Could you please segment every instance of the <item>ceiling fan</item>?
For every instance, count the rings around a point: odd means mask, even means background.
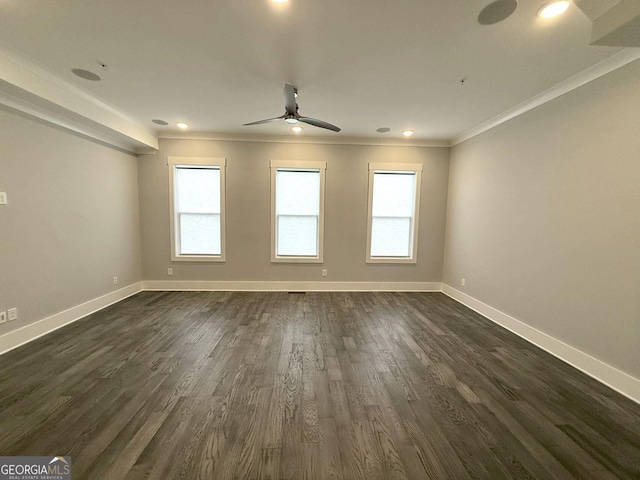
[[[249,123],[243,124],[243,126],[247,126],[267,123],[280,120],[284,120],[288,124],[293,125],[300,122],[338,132],[342,129],[327,122],[309,117],[300,116],[298,110],[298,105],[296,101],[297,91],[296,87],[287,83],[284,87],[284,91],[285,113],[281,116]]]

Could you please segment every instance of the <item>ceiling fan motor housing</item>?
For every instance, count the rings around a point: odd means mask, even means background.
[[[340,128],[327,122],[309,117],[301,116],[299,114],[299,107],[296,101],[297,93],[297,88],[290,84],[285,84],[284,90],[285,112],[282,116],[244,124],[245,126],[262,124],[277,121],[284,119],[285,123],[292,125],[298,124],[300,122],[321,128],[327,129],[336,132],[340,132]]]

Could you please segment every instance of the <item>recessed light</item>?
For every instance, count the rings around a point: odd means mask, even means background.
[[[283,3],[287,3],[289,1],[287,0],[272,0],[276,3],[283,4]]]
[[[153,119],[152,122],[156,124],[164,126],[168,125],[168,122],[165,121],[160,119]]]
[[[303,128],[300,126],[298,125],[291,128],[291,129],[294,133],[298,133],[302,132]]]
[[[412,136],[414,134],[414,130],[405,130],[402,132],[403,136],[408,137]]]
[[[560,0],[547,3],[541,7],[538,12],[538,16],[545,18],[552,18],[562,14],[569,8],[570,4],[570,0]]]
[[[179,128],[184,129],[188,128],[189,125],[187,123],[183,122],[177,122],[176,124]]]
[[[94,73],[90,71],[78,68],[74,68],[70,71],[75,75],[86,80],[93,81],[100,81],[101,77]]]
[[[377,129],[376,128],[376,132],[381,133],[386,133],[390,131],[391,129],[388,127],[381,127]]]

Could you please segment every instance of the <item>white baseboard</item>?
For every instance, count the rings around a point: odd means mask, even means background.
[[[143,281],[143,290],[188,291],[289,291],[326,292],[333,291],[356,292],[382,291],[389,292],[441,292],[441,282],[305,282],[261,281],[152,281]]]
[[[512,317],[450,286],[442,283],[442,292],[492,321],[540,348],[634,401],[640,404],[640,380],[594,357]]]
[[[32,341],[51,332],[76,321],[88,315],[120,301],[141,291],[142,289],[142,282],[136,282],[136,283],[73,307],[40,320],[0,336],[0,355]]]
[[[144,290],[189,291],[342,291],[348,292],[363,291],[418,292],[439,292],[441,288],[441,282],[276,282],[262,281],[258,282],[250,281],[147,281],[138,282],[121,289],[70,308],[0,336],[0,355],[32,341],[62,327]]]
[[[640,380],[608,364],[506,314],[448,285],[438,282],[301,282],[237,281],[144,281],[138,282],[53,315],[0,336],[0,355],[27,343],[142,291],[253,291],[364,292],[442,292],[494,322],[634,401],[640,404]]]

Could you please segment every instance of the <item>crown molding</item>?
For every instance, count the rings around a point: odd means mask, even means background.
[[[265,135],[222,133],[196,132],[182,133],[175,132],[157,133],[158,139],[185,140],[224,141],[299,144],[357,145],[364,146],[422,147],[441,147],[448,148],[451,143],[447,140],[428,140],[412,139],[408,140],[385,138],[355,137],[317,136],[307,136]]]
[[[83,135],[99,142],[135,154],[158,150],[158,140],[153,134],[126,114],[78,87],[61,79],[44,67],[28,59],[6,45],[0,44],[0,105]]]
[[[640,49],[627,48],[586,69],[562,82],[506,111],[472,128],[453,138],[449,145],[452,147],[476,136],[548,102],[626,65],[640,58]]]
[[[96,124],[94,129],[85,122],[73,120],[67,116],[60,114],[54,112],[54,109],[48,109],[29,102],[24,99],[11,95],[0,89],[0,110],[8,111],[18,115],[34,119],[68,131],[89,139],[94,142],[122,152],[131,155],[151,154],[157,151],[151,148],[144,148],[131,143],[127,137],[120,135],[115,132],[105,133],[101,130],[101,125]]]
[[[564,81],[504,112],[450,139],[405,139],[370,137],[263,135],[204,132],[152,132],[141,125],[133,118],[86,91],[60,78],[42,66],[30,60],[4,44],[0,44],[0,105],[82,135],[101,143],[129,153],[138,154],[156,153],[159,139],[279,143],[288,144],[303,144],[449,148],[489,130],[634,61],[640,59],[640,49],[627,48],[588,68]]]

